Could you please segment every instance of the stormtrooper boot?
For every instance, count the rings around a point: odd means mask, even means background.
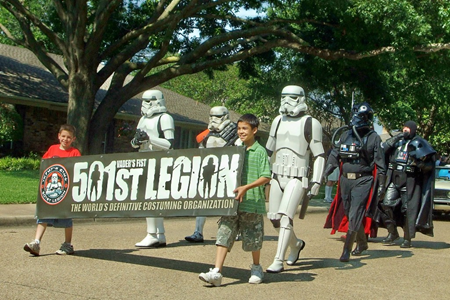
[[[137,247],[156,247],[159,245],[159,241],[156,233],[147,233],[147,234],[144,239],[134,245]]]
[[[136,247],[162,247],[166,246],[166,240],[164,232],[163,218],[146,218],[147,224],[147,234],[145,238],[141,241],[135,244]]]
[[[293,228],[288,217],[287,216],[283,216],[280,221],[279,239],[278,240],[277,251],[273,263],[267,268],[267,272],[272,273],[278,273],[284,271],[284,258],[287,248],[291,242],[291,237],[293,232]]]
[[[287,265],[294,265],[299,259],[300,253],[304,248],[306,244],[303,240],[299,239],[296,237],[294,232],[292,232],[291,237],[290,245],[289,246],[291,250],[286,262]]]

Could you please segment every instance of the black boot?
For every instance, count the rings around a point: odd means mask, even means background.
[[[351,254],[355,256],[359,256],[362,255],[362,252],[368,249],[367,237],[366,236],[363,225],[362,227],[361,225],[356,236],[356,240],[357,244],[355,248],[351,253]]]
[[[402,248],[409,248],[413,245],[411,245],[411,240],[409,228],[408,220],[405,216],[405,224],[403,228],[404,232],[404,240],[402,244],[399,246]]]
[[[394,224],[390,224],[387,227],[389,233],[387,237],[386,238],[382,240],[383,244],[388,245],[393,245],[396,239],[397,240],[399,238],[399,234],[395,225]]]
[[[394,218],[394,214],[392,208],[387,206],[384,206],[384,211],[385,213],[381,215],[389,234],[386,238],[382,240],[383,244],[389,245],[393,245],[395,240],[396,240],[400,237],[399,236]]]
[[[404,239],[404,240],[400,246],[402,248],[410,248],[412,247],[411,240]]]
[[[348,262],[350,258],[350,254],[352,250],[353,245],[357,232],[355,231],[348,231],[346,237],[346,239],[344,245],[342,254],[340,258],[340,261],[343,262]]]

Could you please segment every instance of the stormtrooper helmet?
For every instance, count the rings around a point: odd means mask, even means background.
[[[281,105],[279,110],[280,114],[291,116],[297,116],[301,112],[307,111],[307,106],[305,102],[305,94],[303,88],[299,86],[294,85],[290,85],[283,88],[281,95]]]
[[[223,130],[227,125],[231,123],[231,121],[229,118],[229,112],[227,108],[223,106],[216,106],[212,108],[211,108],[210,112],[208,129],[211,131],[215,131],[219,132]]]
[[[51,176],[51,183],[53,184],[57,184],[59,179],[57,173],[53,173]]]
[[[161,91],[157,90],[148,90],[143,93],[142,100],[141,113],[143,116],[150,117],[154,114],[159,113],[167,112],[166,103],[163,95]]]
[[[370,127],[371,123],[372,123],[373,117],[374,112],[370,106],[367,102],[362,102],[364,103],[358,104],[353,106],[352,111],[353,115],[351,120],[350,122],[350,126],[354,126],[357,128],[366,127]]]

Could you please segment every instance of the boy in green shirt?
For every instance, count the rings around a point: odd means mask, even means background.
[[[265,149],[255,139],[255,135],[258,130],[259,122],[256,116],[249,114],[245,114],[237,121],[238,134],[240,139],[246,148],[246,152],[243,169],[242,177],[242,185],[233,190],[236,194],[235,199],[240,201],[237,216],[224,216],[220,219],[216,243],[217,248],[216,255],[215,268],[211,268],[209,272],[199,274],[200,279],[215,286],[220,286],[223,277],[221,273],[226,255],[231,249],[239,231],[242,237],[242,247],[244,251],[252,252],[253,261],[249,283],[257,284],[262,282],[263,276],[263,270],[260,264],[260,253],[262,246],[264,234],[264,229],[263,216],[266,212],[264,187],[270,180],[271,175],[267,153]]]

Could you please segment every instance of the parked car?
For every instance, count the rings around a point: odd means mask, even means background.
[[[433,208],[433,212],[437,213],[441,213],[450,214],[450,164],[442,167],[436,167],[436,172],[435,181],[434,188],[435,186],[434,195]]]

